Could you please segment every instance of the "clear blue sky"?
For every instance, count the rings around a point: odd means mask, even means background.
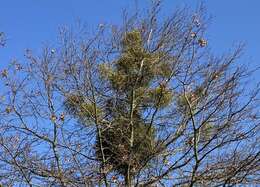
[[[58,27],[64,25],[72,25],[78,19],[86,23],[92,28],[99,23],[119,23],[121,18],[121,9],[134,4],[132,0],[2,0],[0,5],[0,31],[4,31],[8,37],[8,42],[5,49],[0,49],[0,67],[2,68],[9,61],[14,58],[21,60],[25,49],[27,48],[34,49],[40,49],[43,42],[49,42],[54,40],[57,35]],[[209,41],[213,49],[217,52],[223,52],[233,46],[234,43],[241,41],[246,42],[247,46],[246,52],[243,58],[243,63],[252,63],[253,66],[259,66],[260,54],[260,2],[259,0],[206,0],[204,1],[210,15],[212,15],[213,19],[209,29]],[[165,14],[169,13],[177,6],[188,5],[194,8],[199,1],[193,0],[165,0],[163,3]],[[147,6],[150,0],[139,0],[141,7]]]

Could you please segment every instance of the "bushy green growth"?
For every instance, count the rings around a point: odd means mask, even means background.
[[[146,106],[158,108],[162,108],[167,106],[171,103],[173,96],[172,92],[167,88],[164,86],[160,85],[160,86],[148,90],[147,93],[143,93],[143,95],[141,95],[142,98],[140,102],[141,105]]]
[[[148,125],[144,124],[137,118],[134,122],[134,140],[132,149],[130,143],[130,137],[131,133],[129,120],[125,119],[117,119],[109,129],[102,131],[102,145],[104,148],[104,153],[106,161],[106,164],[112,166],[112,169],[123,175],[126,175],[128,168],[128,164],[130,167],[131,175],[134,175],[137,170],[144,165],[150,155],[153,154],[154,149],[155,133],[151,126],[150,130]],[[96,153],[98,160],[102,161],[102,155],[101,153],[99,139],[97,139],[96,148]]]
[[[99,115],[105,116],[110,123],[109,128],[107,125],[101,126],[101,138],[97,133],[96,146],[96,155],[98,160],[103,163],[103,156],[105,157],[106,165],[112,166],[113,170],[125,176],[129,168],[132,176],[141,167],[154,152],[154,148],[156,133],[153,126],[147,125],[147,122],[142,118],[144,109],[153,108],[161,109],[167,106],[171,103],[173,95],[167,86],[162,84],[163,81],[171,76],[171,70],[170,63],[173,58],[161,52],[150,52],[145,49],[141,33],[137,29],[126,33],[121,42],[121,52],[119,57],[115,60],[109,63],[99,64],[99,75],[108,85],[114,93],[120,97],[116,99],[111,98],[104,101],[105,105],[102,110],[98,110]],[[93,116],[94,109],[92,104],[77,96],[72,96],[67,102],[68,109],[73,113],[83,119],[87,119]],[[133,145],[130,144],[131,135],[131,119],[133,124]],[[130,116],[131,108],[133,113],[132,120]],[[104,155],[102,156],[101,145],[103,148]],[[155,87],[156,84],[161,86]]]
[[[122,44],[123,52],[127,53],[130,52],[137,52],[137,53],[142,51],[143,49],[143,42],[142,37],[140,31],[136,30],[132,30],[134,31],[128,32],[126,33],[122,41]]]
[[[100,72],[103,78],[104,79],[109,80],[113,88],[113,89],[124,92],[129,89],[133,87],[139,88],[140,87],[145,87],[149,86],[150,82],[156,77],[169,77],[171,73],[171,69],[169,63],[166,58],[162,62],[161,57],[166,54],[161,53],[163,52],[155,53],[151,53],[146,50],[143,46],[143,42],[140,31],[134,30],[134,31],[127,33],[124,38],[122,42],[122,52],[121,57],[117,60],[113,62],[114,68],[106,66],[108,65],[102,64],[100,66]]]
[[[159,86],[153,90],[151,90],[149,94],[150,98],[152,98],[152,103],[154,103],[154,106],[157,107],[161,108],[167,106],[171,101],[173,96],[171,91],[164,86]]]
[[[151,53],[144,48],[144,43],[141,34],[138,30],[133,30],[133,31],[126,33],[121,43],[122,47],[122,52],[120,57],[109,65],[104,64],[100,65],[100,73],[102,78],[108,81],[115,93],[118,93],[122,96],[121,101],[113,102],[108,100],[106,108],[106,115],[111,117],[112,123],[111,128],[102,131],[102,144],[104,148],[104,153],[107,160],[107,164],[111,166],[121,174],[125,175],[128,167],[130,165],[131,173],[134,173],[134,170],[141,166],[152,153],[153,149],[152,145],[155,141],[155,132],[153,127],[148,128],[145,122],[142,118],[142,113],[141,109],[150,108],[156,108],[160,109],[170,104],[172,100],[172,94],[165,84],[157,87],[152,86],[152,83],[167,78],[171,75],[170,61],[172,58],[161,52],[155,53]],[[133,90],[135,91],[134,100],[135,109],[134,110],[134,144],[132,149],[130,145],[130,138],[131,132],[129,114],[132,96],[131,94]],[[97,157],[101,160],[100,142],[97,139]]]
[[[143,43],[140,32],[136,31],[133,31],[126,34],[125,38],[123,39],[122,46],[123,50],[122,55],[115,63],[116,68],[115,71],[114,76],[111,77],[111,81],[115,89],[124,89],[122,90],[128,89],[134,86],[140,87],[143,86],[147,86],[153,77],[154,76],[153,69],[153,55],[145,51],[143,47]],[[120,77],[120,79],[117,78]]]
[[[73,95],[73,94],[69,96],[65,102],[65,106],[68,111],[75,116],[76,116],[83,122],[85,122],[91,120],[93,121],[95,118],[95,107],[93,103],[87,102],[85,101],[83,96],[75,95]],[[97,117],[99,117],[102,115],[102,111],[101,109],[97,107],[96,109],[97,111]]]

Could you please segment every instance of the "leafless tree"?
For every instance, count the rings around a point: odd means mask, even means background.
[[[122,26],[100,24],[93,33],[80,29],[75,32],[65,28],[61,29],[59,43],[53,47],[44,47],[42,54],[36,55],[29,50],[25,51],[28,62],[24,63],[12,62],[7,68],[2,70],[2,84],[0,108],[1,121],[0,150],[0,182],[5,186],[23,185],[28,186],[232,186],[238,184],[260,184],[259,172],[260,166],[259,127],[259,85],[251,79],[254,72],[238,61],[243,50],[243,44],[221,56],[215,56],[209,47],[205,33],[208,21],[203,5],[193,12],[186,8],[177,10],[167,18],[160,17],[160,4],[157,0],[146,12],[138,10],[133,14],[124,13]]]

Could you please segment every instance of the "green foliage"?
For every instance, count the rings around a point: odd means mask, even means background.
[[[155,139],[155,132],[153,128],[149,128],[149,126],[143,123],[137,117],[134,121],[134,137],[133,147],[131,147],[130,142],[130,137],[131,133],[129,120],[121,118],[122,119],[116,119],[112,126],[108,129],[102,131],[102,145],[104,148],[104,155],[106,160],[106,164],[112,166],[112,169],[123,175],[127,174],[128,165],[130,165],[131,174],[133,174],[144,164],[154,151],[153,147]],[[100,144],[99,139],[97,139],[96,148],[96,153],[98,160],[102,161],[102,156],[100,148]]]
[[[105,64],[100,64],[100,72],[103,79],[109,80],[113,88],[113,89],[124,92],[130,88],[148,87],[152,80],[156,77],[169,77],[171,74],[171,69],[167,59],[161,60],[161,56],[167,56],[161,52],[159,53],[150,53],[144,49],[141,34],[139,31],[135,30],[134,31],[127,33],[123,39],[122,44],[122,54],[120,58],[112,63],[115,66],[111,67]]]
[[[172,100],[172,98],[173,96],[171,91],[164,86],[162,85],[161,85],[157,87],[149,90],[148,93],[144,94],[143,99],[141,102],[143,104],[149,106],[158,108],[162,108],[168,106]]]
[[[137,52],[137,53],[142,51],[143,47],[142,48],[143,42],[142,37],[140,31],[136,30],[133,30],[133,31],[126,33],[122,41],[122,45],[123,51],[127,53],[130,52]]]
[[[65,102],[66,109],[72,114],[75,116],[76,116],[83,122],[90,121],[88,120],[93,120],[95,117],[96,114],[98,118],[99,117],[102,115],[102,111],[101,109],[97,107],[95,108],[95,106],[93,103],[87,102],[85,101],[83,96],[77,95],[70,95]],[[96,111],[94,110],[96,109]]]
[[[154,152],[153,146],[156,141],[156,133],[153,126],[147,125],[147,122],[142,118],[143,112],[146,108],[154,108],[161,109],[167,106],[171,103],[173,95],[163,80],[169,78],[171,74],[170,62],[173,58],[161,52],[154,53],[147,51],[144,47],[144,42],[141,34],[139,30],[135,30],[126,33],[121,42],[121,47],[122,51],[119,57],[115,60],[109,63],[99,64],[99,75],[108,85],[115,94],[120,95],[120,99],[108,99],[104,101],[105,105],[102,111],[98,106],[98,115],[106,116],[110,124],[109,128],[105,125],[101,126],[101,143],[99,135],[97,135],[96,144],[96,156],[99,161],[103,163],[103,156],[105,157],[105,164],[124,176],[129,168],[132,175],[141,167]],[[80,118],[84,122],[88,119],[94,116],[94,104],[85,101],[81,96],[73,95],[67,100],[67,107],[72,113]],[[133,145],[131,145],[131,120],[133,125]],[[132,120],[130,116],[131,109],[133,113]],[[102,147],[104,155],[102,154],[101,147]],[[134,108],[130,108],[134,104]]]

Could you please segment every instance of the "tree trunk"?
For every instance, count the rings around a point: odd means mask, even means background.
[[[132,179],[131,175],[128,175],[128,173],[126,173],[125,178],[125,186],[128,187],[132,187]]]

